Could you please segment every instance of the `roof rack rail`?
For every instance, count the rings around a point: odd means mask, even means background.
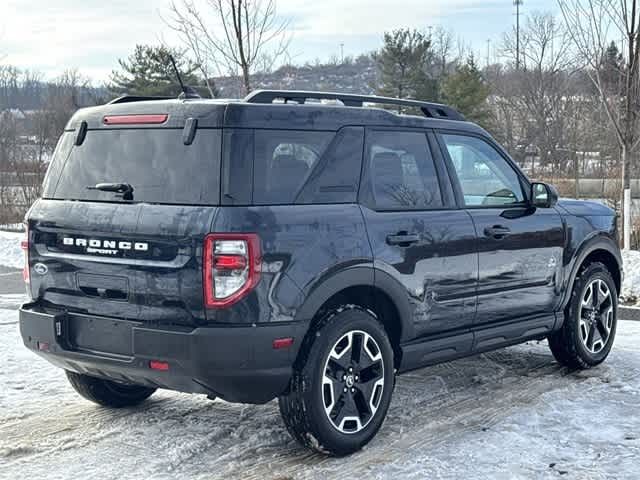
[[[107,104],[109,105],[127,103],[143,101],[162,100],[166,100],[175,99],[175,97],[161,96],[142,96],[128,95],[124,95],[114,99]]]
[[[338,100],[346,106],[355,107],[362,107],[364,103],[371,103],[385,105],[393,105],[413,107],[420,109],[426,117],[461,121],[465,121],[465,117],[459,112],[453,108],[442,104],[405,99],[400,99],[370,95],[346,94],[329,92],[307,91],[267,90],[256,90],[244,98],[244,101],[250,103],[273,103],[274,100],[283,100],[285,103],[292,102],[303,104],[309,99],[325,99]]]

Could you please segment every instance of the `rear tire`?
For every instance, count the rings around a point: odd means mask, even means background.
[[[136,405],[142,402],[152,395],[156,389],[142,386],[124,384],[111,381],[69,371],[66,371],[67,378],[74,390],[84,398],[90,401],[103,406],[114,408],[121,408]]]
[[[279,398],[280,413],[290,434],[302,445],[326,454],[341,456],[350,454],[360,449],[374,437],[384,421],[391,399],[395,379],[393,350],[383,327],[373,314],[358,307],[342,307],[329,314],[315,326],[306,339],[296,363],[288,394]]]
[[[587,369],[602,363],[607,357],[613,345],[617,324],[617,293],[615,284],[611,275],[606,266],[599,262],[593,262],[582,268],[575,280],[570,300],[565,310],[565,319],[561,329],[548,337],[549,346],[556,360],[563,365],[575,369]]]

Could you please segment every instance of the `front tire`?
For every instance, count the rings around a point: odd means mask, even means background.
[[[392,348],[384,328],[372,313],[357,307],[342,307],[328,315],[315,326],[302,348],[300,357],[296,363],[288,394],[279,398],[280,413],[290,434],[303,445],[323,453],[338,456],[348,455],[360,449],[374,437],[384,421],[391,399],[395,377]]]
[[[152,388],[135,385],[129,385],[115,382],[69,371],[66,371],[67,378],[76,392],[84,398],[99,405],[114,408],[119,408],[137,405],[145,400],[153,394],[156,389]]]
[[[556,360],[563,365],[575,369],[587,369],[602,363],[607,357],[613,345],[617,324],[617,293],[615,284],[611,275],[605,265],[599,262],[595,262],[587,265],[581,269],[574,283],[571,299],[565,311],[565,320],[561,329],[548,337],[549,346]]]

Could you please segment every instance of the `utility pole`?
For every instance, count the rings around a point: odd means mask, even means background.
[[[486,40],[487,44],[487,54],[486,61],[487,69],[490,65],[490,61],[491,47],[491,39],[489,38]]]
[[[516,9],[516,70],[520,70],[520,7],[523,3],[523,0],[513,0],[513,4],[515,5]]]
[[[344,64],[344,43],[340,43],[341,59],[341,64]]]

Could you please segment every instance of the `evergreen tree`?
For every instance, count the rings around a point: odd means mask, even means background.
[[[437,93],[437,82],[429,77],[427,72],[432,59],[431,42],[427,36],[416,30],[400,29],[384,33],[384,45],[374,56],[378,69],[380,86],[377,90],[378,95],[400,98],[406,98],[422,100],[434,100]]]
[[[207,89],[200,88],[204,83],[195,73],[198,67],[185,57],[182,52],[162,46],[136,45],[134,53],[126,59],[119,59],[120,71],[112,71],[111,82],[107,87],[112,94],[119,95],[124,94],[146,96],[178,96],[181,92],[181,88],[172,65],[170,57],[174,58],[184,84],[196,88],[203,97]]]
[[[600,62],[601,64],[600,70],[601,80],[605,89],[610,92],[617,93],[621,90],[624,79],[624,63],[623,58],[615,42],[613,40],[604,53]]]
[[[477,66],[473,56],[469,56],[466,62],[456,68],[455,72],[446,77],[442,86],[442,97],[444,102],[457,109],[471,121],[486,125],[490,117],[490,111],[487,102],[490,90],[484,81],[481,73]]]

